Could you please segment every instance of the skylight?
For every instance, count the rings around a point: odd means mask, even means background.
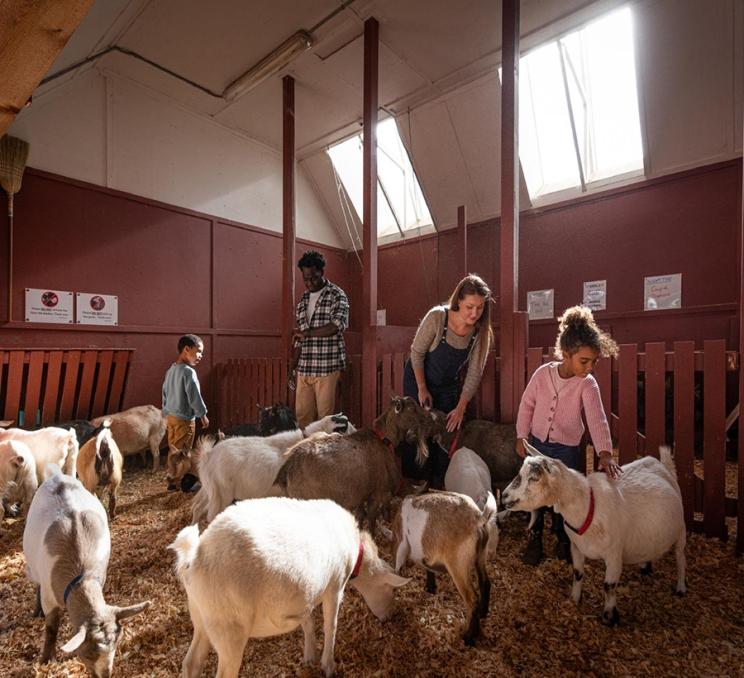
[[[432,220],[425,200],[405,149],[400,138],[395,120],[391,118],[377,125],[377,160],[378,178],[377,203],[378,237],[402,233],[407,230],[433,224]],[[361,222],[363,213],[363,162],[362,135],[360,134],[327,149],[335,171],[342,182]]]
[[[637,96],[631,8],[625,7],[557,40],[542,46],[520,59],[519,90],[519,130],[520,160],[531,199],[575,187],[585,192],[593,183],[624,175],[639,174],[643,169],[643,154]]]

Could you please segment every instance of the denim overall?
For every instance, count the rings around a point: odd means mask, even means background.
[[[448,319],[449,309],[445,308],[445,318],[441,338],[436,348],[425,355],[424,372],[427,387],[432,397],[432,407],[449,414],[456,406],[460,395],[459,380],[460,373],[467,363],[470,352],[476,337],[475,330],[467,347],[463,349],[457,349],[447,343]],[[402,461],[403,475],[408,478],[432,480],[435,485],[443,486],[443,480],[449,461],[448,453],[438,445],[428,440],[430,456],[422,468],[415,463],[416,446],[408,445],[402,446]],[[418,389],[410,358],[406,362],[404,372],[404,395],[413,397],[418,403]]]

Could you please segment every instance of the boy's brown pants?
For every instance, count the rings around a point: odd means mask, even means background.
[[[184,420],[168,414],[167,419],[167,437],[169,449],[169,455],[172,450],[179,451],[183,449],[192,449],[194,440],[196,427],[195,420]]]

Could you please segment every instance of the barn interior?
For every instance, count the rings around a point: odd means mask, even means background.
[[[0,131],[29,143],[21,184],[13,197],[13,217],[0,208],[0,416],[26,428],[161,402],[161,386],[181,334],[198,333],[206,346],[198,372],[214,427],[256,420],[256,405],[291,399],[286,372],[294,305],[304,288],[295,260],[311,247],[326,256],[328,278],[346,291],[352,309],[346,339],[351,362],[339,394],[343,411],[359,426],[368,425],[402,386],[402,366],[420,319],[469,271],[480,274],[493,289],[496,344],[471,413],[479,418],[512,423],[526,379],[550,355],[561,310],[591,299],[598,323],[622,346],[619,358],[598,365],[597,376],[621,461],[674,444],[689,533],[691,595],[672,604],[667,589],[674,563],[665,561],[651,590],[634,572],[624,584],[628,623],[614,632],[571,605],[556,562],[536,576],[518,562],[522,524],[507,526],[492,569],[497,609],[484,625],[485,643],[467,653],[456,634],[463,612],[452,583],[438,603],[425,598],[420,574],[405,592],[404,632],[393,642],[354,593],[342,612],[337,653],[341,675],[606,675],[737,674],[744,663],[743,531],[744,443],[738,433],[744,290],[742,139],[744,128],[744,0],[463,0],[273,0],[198,2],[194,0],[10,0],[0,11]],[[190,638],[187,608],[164,548],[188,520],[190,497],[169,495],[145,470],[132,469],[113,546],[128,553],[127,566],[110,578],[109,589],[131,599],[167,595],[150,614],[132,621],[116,662],[118,675],[176,675]],[[24,578],[19,521],[0,536],[8,555],[1,568],[0,675],[85,675],[79,661],[33,664],[43,623],[30,620],[33,591]],[[320,675],[319,668],[300,667],[300,637],[293,635],[259,643],[246,654],[241,675]],[[45,290],[70,296],[70,315],[55,322],[27,312],[34,293]],[[80,295],[99,295],[117,310],[100,325],[80,317]],[[602,586],[597,571],[588,599],[598,609]],[[373,158],[363,136],[373,122],[378,149]],[[654,283],[667,285],[663,302],[648,299]]]

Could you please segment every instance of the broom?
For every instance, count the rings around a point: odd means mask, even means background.
[[[0,139],[0,186],[8,193],[8,216],[9,220],[8,257],[8,322],[12,322],[13,256],[13,202],[14,194],[20,190],[23,174],[29,151],[29,146],[27,142],[17,138],[6,135]]]

